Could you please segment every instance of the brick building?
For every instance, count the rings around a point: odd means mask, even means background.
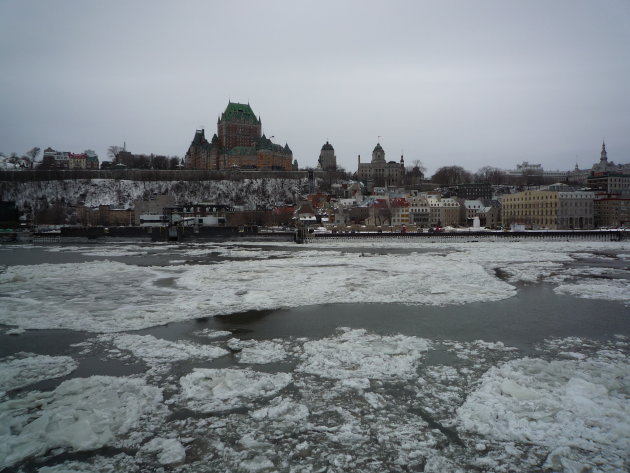
[[[186,169],[238,169],[293,170],[293,154],[287,143],[283,146],[274,143],[262,133],[262,127],[260,117],[256,117],[250,105],[229,102],[226,109],[219,118],[217,124],[217,132],[208,142],[204,129],[197,130],[190,146],[186,154]]]

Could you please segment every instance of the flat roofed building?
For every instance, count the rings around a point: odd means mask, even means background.
[[[534,229],[544,228],[553,229],[583,229],[594,228],[594,193],[583,191],[567,191],[529,190],[513,194],[504,195],[502,199],[502,223],[504,227],[508,227],[512,224],[521,224]]]

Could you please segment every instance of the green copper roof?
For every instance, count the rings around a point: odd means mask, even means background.
[[[226,108],[221,117],[221,120],[232,121],[237,121],[253,123],[259,123],[259,119],[255,115],[252,109],[249,104],[245,104],[235,103],[229,102]]]
[[[243,146],[238,146],[233,148],[227,152],[229,155],[236,156],[243,156],[256,155],[256,148],[255,146],[251,147]]]

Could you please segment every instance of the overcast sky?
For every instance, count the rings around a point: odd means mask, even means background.
[[[602,139],[606,141],[610,161],[630,163],[630,0],[557,0],[309,1],[266,1],[0,0],[0,152],[22,154],[34,146],[76,152],[94,148],[102,161],[109,146],[126,144],[129,151],[184,156],[197,128],[203,126],[210,137],[216,132],[216,120],[229,101],[249,103],[261,118],[264,132],[280,144],[288,143],[301,166],[315,166],[322,146],[327,140],[334,146],[339,165],[356,172],[357,154],[366,162],[379,138],[389,160],[423,161],[430,174],[443,165],[459,165],[473,172],[486,165],[509,169],[525,160],[551,170],[589,167],[598,160]]]

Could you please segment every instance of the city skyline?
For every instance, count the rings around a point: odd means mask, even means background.
[[[430,175],[441,166],[458,165],[473,172],[486,165],[510,170],[523,161],[542,164],[548,170],[586,169],[599,160],[602,139],[606,141],[610,161],[630,162],[630,56],[625,45],[630,44],[630,3],[619,1],[498,2],[359,2],[304,4],[284,2],[230,4],[203,2],[109,2],[101,4],[66,0],[53,3],[30,0],[0,4],[0,103],[4,104],[0,127],[0,152],[23,154],[34,146],[78,152],[93,148],[104,161],[108,146],[126,144],[131,152],[184,156],[198,127],[214,133],[216,121],[228,102],[249,103],[263,122],[263,132],[281,146],[288,142],[301,167],[315,167],[322,146],[327,140],[334,146],[338,164],[355,173],[358,155],[367,163],[377,142],[384,148],[387,160],[423,161]]]

